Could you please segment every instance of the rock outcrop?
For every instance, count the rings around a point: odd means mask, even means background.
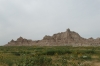
[[[32,40],[28,40],[21,37],[19,37],[15,42],[13,39],[9,42],[7,42],[9,43],[5,45],[7,46],[30,46],[31,45],[33,41]]]
[[[9,43],[4,46],[100,46],[100,38],[94,39],[92,37],[88,39],[84,38],[83,38],[77,33],[73,31],[70,31],[70,29],[68,29],[64,32],[59,33],[52,35],[54,36],[47,36],[49,35],[44,36],[42,40],[36,40],[36,41],[25,39],[21,37],[19,37],[16,41],[12,40],[9,42],[7,42]]]

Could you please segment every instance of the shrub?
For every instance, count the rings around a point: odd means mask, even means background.
[[[24,66],[22,65],[27,66],[51,66],[52,62],[51,64],[52,59],[50,58],[48,58],[44,56],[36,56],[34,57],[27,57],[27,58],[23,60],[23,59],[18,62],[19,64],[16,65],[20,66]]]

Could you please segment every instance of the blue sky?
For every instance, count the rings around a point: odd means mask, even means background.
[[[21,36],[28,39],[36,40],[41,39],[46,35],[53,35],[55,33],[62,32],[66,31],[67,28],[70,28],[71,30],[76,32],[80,34],[82,37],[87,38],[91,37],[95,38],[100,37],[100,0],[0,0],[0,32],[1,30],[0,39],[0,45],[2,45],[6,44],[12,39],[16,40],[17,38]]]

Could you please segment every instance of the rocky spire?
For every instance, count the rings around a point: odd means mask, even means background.
[[[18,41],[22,41],[24,39],[20,36],[17,40]]]
[[[70,32],[70,29],[69,28],[65,31]]]
[[[13,38],[11,41],[12,42],[14,42]]]

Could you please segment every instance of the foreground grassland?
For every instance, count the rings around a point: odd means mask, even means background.
[[[0,66],[100,66],[100,47],[69,47],[63,46],[47,47],[39,47],[33,46],[29,47],[28,45],[28,47],[24,46],[18,46],[20,47],[16,46],[18,47],[13,46],[9,47],[5,46],[1,46],[0,49]]]

